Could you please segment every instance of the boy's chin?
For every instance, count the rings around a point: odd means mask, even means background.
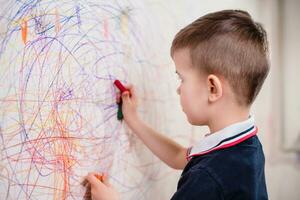
[[[205,123],[198,119],[197,119],[187,116],[187,118],[188,122],[192,125],[198,126],[205,125]]]

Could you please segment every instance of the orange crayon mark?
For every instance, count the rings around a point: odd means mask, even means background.
[[[104,179],[103,175],[97,174],[96,173],[95,177],[102,182],[103,182],[103,177]]]
[[[22,20],[21,24],[21,28],[22,40],[25,45],[27,41],[27,33],[28,29],[27,20]]]

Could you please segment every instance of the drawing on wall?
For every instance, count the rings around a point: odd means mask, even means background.
[[[112,83],[117,78],[125,82],[132,71],[141,71],[147,61],[148,68],[146,73],[137,78],[147,81],[147,77],[159,76],[157,72],[160,67],[150,62],[146,52],[148,47],[139,34],[140,24],[137,18],[142,14],[138,12],[139,4],[126,1],[87,1],[59,0],[55,1],[31,0],[23,1],[7,1],[2,5],[0,17],[1,34],[0,49],[0,143],[1,151],[0,174],[0,199],[82,199],[85,190],[80,186],[82,178],[87,172],[96,170],[110,173],[110,179],[118,188],[121,193],[131,199],[143,199],[143,194],[151,186],[150,182],[163,177],[155,159],[142,159],[137,163],[133,161],[141,154],[146,154],[144,148],[140,149],[130,142],[130,136],[124,128],[122,123],[117,120],[116,90]]]

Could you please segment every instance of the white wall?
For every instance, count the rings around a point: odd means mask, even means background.
[[[300,198],[300,165],[299,154],[291,150],[297,148],[295,141],[295,134],[286,124],[290,126],[300,126],[296,122],[298,119],[290,114],[290,110],[296,110],[299,114],[299,110],[290,103],[300,100],[296,93],[297,89],[299,90],[299,81],[294,78],[300,75],[297,71],[299,67],[298,55],[300,42],[299,37],[299,21],[300,17],[299,12],[300,6],[300,2],[296,0],[278,1],[273,1],[269,0],[262,3],[263,16],[269,36],[271,51],[271,68],[270,75],[267,80],[260,95],[255,104],[254,109],[257,114],[261,129],[264,133],[262,140],[265,148],[266,160],[266,175],[270,199],[291,199],[295,200]],[[287,116],[287,108],[289,112]],[[294,74],[294,76],[289,75]]]
[[[130,36],[137,33],[132,41],[127,41],[129,37],[120,32],[114,32],[116,38],[136,46],[125,45],[118,48],[125,51],[131,51],[125,60],[113,58],[102,65],[107,65],[113,68],[118,66],[125,72],[124,79],[140,84],[137,89],[142,98],[140,105],[140,113],[148,123],[185,145],[189,145],[198,140],[207,132],[207,127],[193,127],[187,123],[184,115],[181,111],[178,97],[175,92],[177,84],[174,65],[169,56],[169,49],[173,38],[178,30],[199,17],[209,12],[225,9],[242,9],[248,11],[256,21],[261,22],[265,27],[269,36],[271,59],[271,71],[252,109],[252,113],[255,117],[259,130],[259,137],[263,144],[266,157],[266,174],[269,199],[276,200],[286,199],[291,200],[299,200],[300,194],[300,155],[291,151],[286,151],[286,146],[282,144],[283,135],[292,142],[290,135],[284,128],[283,120],[284,110],[282,110],[283,101],[282,96],[286,94],[288,99],[293,98],[293,89],[287,93],[283,93],[282,74],[291,65],[299,66],[298,55],[300,40],[296,37],[300,35],[299,25],[300,15],[300,1],[244,0],[224,0],[220,1],[200,0],[150,0],[138,1],[132,0],[125,3],[137,9],[132,13],[133,27],[130,31]],[[157,199],[168,199],[176,189],[180,171],[175,171],[167,167],[155,158],[135,136],[114,118],[105,128],[95,132],[109,137],[114,136],[117,141],[107,142],[108,148],[113,154],[106,162],[109,167],[103,167],[105,159],[95,162],[96,158],[90,162],[89,168],[85,166],[79,174],[83,175],[86,171],[92,169],[99,170],[99,165],[112,173],[112,180],[119,184],[119,189],[123,192],[125,199],[153,199],[154,194]],[[5,170],[7,164],[1,165],[6,159],[5,155],[1,153],[0,170],[0,190],[3,196],[8,191],[5,185],[9,180]],[[17,120],[18,109],[10,103],[6,103],[13,108],[2,105],[0,128],[8,124],[3,118],[8,114],[5,110],[17,110],[12,114]],[[13,69],[14,62],[7,63],[7,59],[1,59],[0,71],[6,72]],[[7,19],[1,17],[0,24],[0,35],[1,41],[5,35]],[[2,88],[8,81],[0,74],[0,93],[1,97],[7,98],[3,91],[8,87]],[[91,93],[98,102],[98,93],[110,86],[110,82],[106,86],[100,85]],[[18,34],[9,49],[13,52],[22,44]],[[83,110],[93,116],[89,118],[91,122],[99,123],[94,111],[99,107],[95,106],[92,110]],[[105,16],[105,12],[97,15],[98,19],[97,26],[102,23],[100,14]],[[116,132],[112,131],[106,134],[116,124],[120,124]],[[113,89],[110,94],[110,103],[115,101]],[[104,143],[100,143],[93,148],[93,152],[97,151]],[[288,15],[284,17],[288,22],[283,21],[282,10]],[[94,34],[99,37],[101,29],[97,29]],[[107,49],[101,48],[100,52],[105,54]],[[86,57],[87,60],[93,63],[93,58]],[[70,62],[74,71],[76,70],[74,63]],[[76,183],[83,177],[77,176]],[[286,75],[294,74],[286,71]],[[299,95],[295,99],[300,102]],[[77,192],[76,184],[73,189]],[[20,22],[16,21],[13,27]],[[52,57],[57,60],[57,55]],[[1,15],[9,15],[2,12]],[[297,22],[298,26],[292,26]],[[35,35],[29,35],[34,39]],[[11,77],[16,76],[12,72]],[[85,113],[79,109],[79,113]],[[21,44],[15,45],[16,41]],[[297,89],[300,85],[293,87]],[[97,17],[90,17],[91,20]],[[51,198],[52,193],[48,192]],[[52,61],[48,61],[50,66]],[[97,3],[102,4],[101,0]],[[77,1],[81,3],[86,1]],[[77,104],[74,109],[78,108]],[[89,9],[93,9],[92,5]],[[22,48],[18,49],[22,52]],[[74,178],[74,174],[70,177]]]

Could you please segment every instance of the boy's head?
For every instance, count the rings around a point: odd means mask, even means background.
[[[233,104],[240,107],[249,108],[260,90],[269,70],[268,53],[268,47],[266,33],[260,24],[254,22],[249,14],[245,11],[233,10],[226,10],[208,14],[198,19],[181,30],[176,35],[173,41],[171,49],[171,55],[175,63],[177,72],[183,81],[178,89],[181,99],[182,107],[190,119],[191,124],[198,124],[191,118],[199,112],[203,113],[205,108],[218,103],[223,102],[223,106],[227,104]],[[206,124],[205,118],[201,123]]]

